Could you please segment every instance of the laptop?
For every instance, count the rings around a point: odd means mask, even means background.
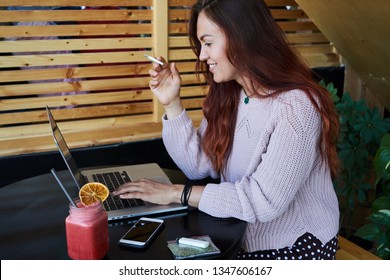
[[[68,169],[74,181],[79,189],[88,182],[99,182],[105,185],[112,191],[125,182],[134,181],[138,179],[145,178],[163,183],[171,184],[169,178],[159,166],[155,163],[109,167],[110,168],[90,168],[83,170],[79,169],[57,124],[48,106],[46,106],[48,117],[52,131],[52,135],[60,153],[63,158]],[[133,218],[177,211],[182,211],[189,208],[178,203],[166,205],[159,205],[150,203],[137,199],[120,199],[119,197],[110,195],[103,204],[108,215],[108,220],[111,221],[115,220]]]

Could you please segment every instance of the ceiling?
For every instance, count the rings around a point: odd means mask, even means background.
[[[368,88],[389,111],[390,108],[390,18],[389,14],[390,10],[390,0],[365,1],[359,0],[295,0],[298,4],[321,31],[331,42],[342,56],[348,65],[358,72],[362,80]]]

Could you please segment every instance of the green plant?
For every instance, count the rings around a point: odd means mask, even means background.
[[[355,208],[359,206],[371,207],[372,198],[375,194],[374,169],[374,158],[381,139],[390,129],[390,119],[381,117],[378,108],[370,108],[365,104],[365,100],[361,100],[357,101],[353,100],[349,93],[345,92],[341,98],[337,95],[337,90],[332,83],[326,84],[322,81],[319,83],[330,92],[340,120],[340,133],[337,145],[338,153],[342,166],[339,174],[334,181],[335,189],[338,195],[340,201],[341,223],[345,228],[347,237],[351,235],[355,229],[353,224],[356,213]]]
[[[383,259],[390,260],[390,135],[388,132],[382,139],[379,148],[376,153],[375,158],[375,169],[377,178],[375,183],[377,187],[377,197],[374,201],[371,208],[373,213],[368,217],[369,223],[359,228],[355,234],[359,237],[373,242],[376,254]]]

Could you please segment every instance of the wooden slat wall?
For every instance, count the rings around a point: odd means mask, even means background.
[[[43,0],[33,2],[25,0],[0,0],[0,156],[46,151],[55,149],[44,108],[46,104],[53,109],[53,113],[71,148],[116,143],[157,137],[161,136],[161,117],[163,109],[154,98],[148,87],[150,62],[146,61],[143,54],[164,55],[171,61],[176,61],[183,78],[182,99],[195,124],[199,124],[201,117],[201,106],[207,89],[202,80],[198,81],[194,73],[195,57],[189,47],[187,36],[187,22],[190,6],[195,0]],[[312,67],[339,65],[339,56],[329,42],[297,5],[294,0],[266,0],[275,18],[285,32],[290,43],[295,46]]]

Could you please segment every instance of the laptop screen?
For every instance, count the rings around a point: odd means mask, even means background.
[[[83,185],[83,180],[82,175],[79,169],[76,164],[76,163],[71,154],[69,148],[66,143],[61,132],[60,131],[54,118],[49,108],[46,106],[47,111],[49,120],[51,127],[53,136],[56,144],[72,176],[76,183],[79,188]]]

